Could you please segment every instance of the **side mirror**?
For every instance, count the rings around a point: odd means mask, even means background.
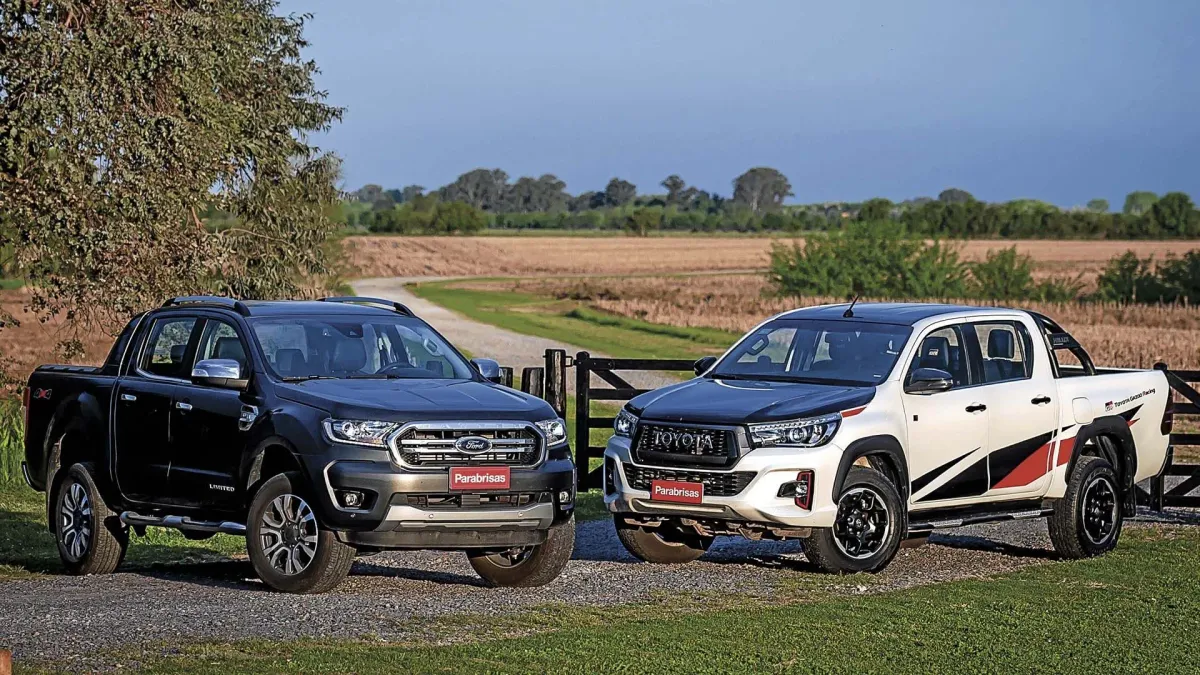
[[[953,387],[953,375],[943,370],[931,368],[918,368],[913,372],[904,388],[905,393],[925,395],[948,390]]]
[[[477,358],[470,361],[485,379],[495,383],[500,383],[502,380],[501,369],[498,362],[491,359]]]
[[[717,362],[717,357],[713,356],[706,356],[695,361],[694,366],[695,375],[699,376],[708,371]]]
[[[229,389],[244,390],[248,384],[248,374],[242,372],[242,368],[238,361],[230,359],[205,359],[196,363],[191,373],[191,381],[196,384]]]

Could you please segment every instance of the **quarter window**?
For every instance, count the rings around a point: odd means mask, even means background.
[[[1028,332],[1021,324],[1006,322],[972,324],[982,359],[982,379],[984,383],[992,383],[1024,379],[1031,377],[1032,367],[1032,354]]]

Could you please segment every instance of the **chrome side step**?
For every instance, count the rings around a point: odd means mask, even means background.
[[[1024,510],[969,514],[961,517],[936,519],[925,521],[910,522],[908,529],[910,533],[924,533],[937,529],[952,528],[975,524],[1046,517],[1054,512],[1052,508],[1033,508]]]
[[[149,526],[170,528],[185,531],[227,534],[245,536],[246,528],[244,524],[227,521],[198,521],[185,516],[144,516],[131,511],[125,511],[120,514],[119,518],[122,523],[131,527],[145,527]]]

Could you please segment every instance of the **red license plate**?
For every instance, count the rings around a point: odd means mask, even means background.
[[[449,472],[449,490],[470,491],[504,490],[510,488],[510,467],[452,467]]]
[[[651,501],[672,502],[690,504],[699,504],[703,502],[704,485],[699,483],[665,480],[652,480],[651,485]]]

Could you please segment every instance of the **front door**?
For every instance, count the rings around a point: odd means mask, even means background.
[[[169,316],[157,319],[151,327],[146,347],[130,373],[120,379],[116,387],[113,420],[115,432],[115,472],[121,493],[134,501],[161,502],[168,497],[167,486],[171,463],[170,439],[171,435],[170,419],[176,390],[187,371],[187,359],[195,339],[196,317]]]
[[[913,371],[919,368],[933,368],[951,373],[953,384],[950,390],[929,394],[902,394],[908,430],[908,456],[910,480],[910,501],[912,510],[953,505],[976,498],[988,491],[988,469],[989,411],[985,402],[981,400],[982,392],[966,351],[963,326],[959,324],[931,329],[923,336],[905,379],[906,384]]]
[[[177,386],[171,415],[172,443],[171,492],[181,502],[190,506],[222,506],[235,504],[244,495],[238,481],[246,434],[239,430],[239,421],[244,407],[249,403],[239,391],[196,384],[189,382]],[[196,354],[196,361],[216,358],[238,360],[244,373],[249,372],[248,352],[235,327],[221,320],[207,318]]]

